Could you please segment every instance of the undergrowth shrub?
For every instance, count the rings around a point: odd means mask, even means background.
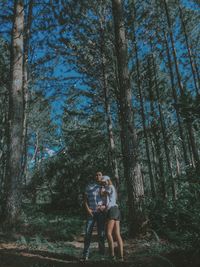
[[[147,206],[148,213],[150,220],[151,228],[159,234],[171,241],[183,247],[200,247],[200,187],[199,183],[185,181],[181,181],[178,186],[177,191],[177,200],[173,200],[170,196],[166,200],[159,198],[150,201]]]

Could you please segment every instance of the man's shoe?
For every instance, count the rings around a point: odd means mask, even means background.
[[[83,256],[80,258],[80,262],[84,262],[88,261],[88,256]]]

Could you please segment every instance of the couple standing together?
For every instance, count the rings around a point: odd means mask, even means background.
[[[123,260],[123,242],[120,233],[120,212],[117,203],[117,195],[116,190],[111,181],[110,177],[106,176],[103,176],[101,172],[97,172],[94,181],[91,181],[86,188],[85,192],[84,201],[84,205],[86,209],[87,213],[87,217],[85,235],[83,255],[81,259],[84,260],[88,260],[89,254],[89,249],[91,241],[92,234],[93,228],[96,222],[97,227],[99,248],[99,252],[103,257],[105,253],[105,235],[107,237],[109,248],[110,255],[111,259],[115,260],[114,247],[114,242],[113,235],[116,240],[118,245],[118,249],[120,260]]]

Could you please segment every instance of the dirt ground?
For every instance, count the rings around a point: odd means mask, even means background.
[[[175,249],[167,253],[158,253],[154,255],[149,255],[148,251],[150,248],[151,244],[144,240],[125,240],[125,262],[112,262],[108,260],[94,260],[91,256],[91,258],[88,262],[82,263],[79,260],[79,256],[82,250],[83,246],[82,240],[77,240],[70,242],[66,242],[65,246],[74,246],[78,253],[74,256],[65,253],[49,252],[45,248],[37,249],[33,249],[27,246],[21,245],[9,240],[0,240],[0,267],[61,267],[72,266],[76,267],[86,265],[91,267],[94,266],[99,267],[116,266],[118,267],[123,266],[132,267],[130,266],[139,267],[200,267],[200,255],[194,251],[189,251],[187,252]],[[91,245],[91,250],[95,251],[97,248],[97,243],[93,242]]]

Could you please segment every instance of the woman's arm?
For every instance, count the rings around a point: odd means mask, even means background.
[[[107,196],[108,194],[108,193],[105,188],[105,186],[101,186],[100,191],[100,196]]]

